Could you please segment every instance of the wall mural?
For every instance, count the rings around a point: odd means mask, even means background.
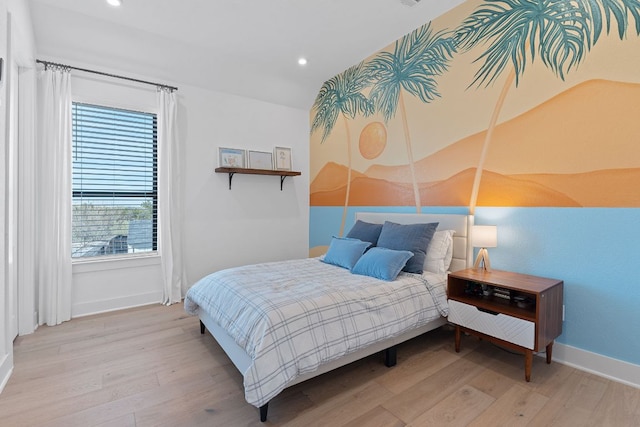
[[[640,176],[640,33],[640,0],[469,0],[443,16],[423,26],[328,81],[321,88],[311,111],[311,207],[334,207],[342,209],[340,229],[334,233],[342,235],[349,206],[414,206],[419,213],[426,206],[466,206],[472,214],[476,206],[561,207],[640,207],[640,192],[635,188]]]

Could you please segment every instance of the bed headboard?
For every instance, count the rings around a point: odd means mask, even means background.
[[[424,223],[439,222],[438,230],[454,230],[455,232],[453,239],[453,258],[450,267],[450,271],[455,271],[467,268],[473,266],[473,248],[471,245],[470,233],[473,222],[473,216],[469,215],[455,214],[418,214],[396,213],[368,212],[356,212],[355,217],[360,220],[371,223],[381,224],[387,221],[403,224]]]

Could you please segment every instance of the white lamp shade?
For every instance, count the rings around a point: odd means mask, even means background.
[[[472,245],[475,247],[488,248],[497,246],[497,227],[494,225],[474,225],[472,228]]]

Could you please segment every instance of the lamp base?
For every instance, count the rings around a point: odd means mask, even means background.
[[[489,256],[488,252],[486,248],[481,248],[477,256],[473,267],[476,269],[483,269],[488,272],[491,272],[491,268]]]

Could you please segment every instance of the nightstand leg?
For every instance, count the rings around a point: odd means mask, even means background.
[[[532,350],[527,349],[525,352],[525,381],[530,382],[532,368],[533,354]]]
[[[455,350],[456,352],[460,352],[461,333],[460,326],[456,325],[455,330]]]
[[[553,341],[547,345],[546,348],[546,360],[547,364],[550,364],[552,359],[552,353],[553,345]]]

